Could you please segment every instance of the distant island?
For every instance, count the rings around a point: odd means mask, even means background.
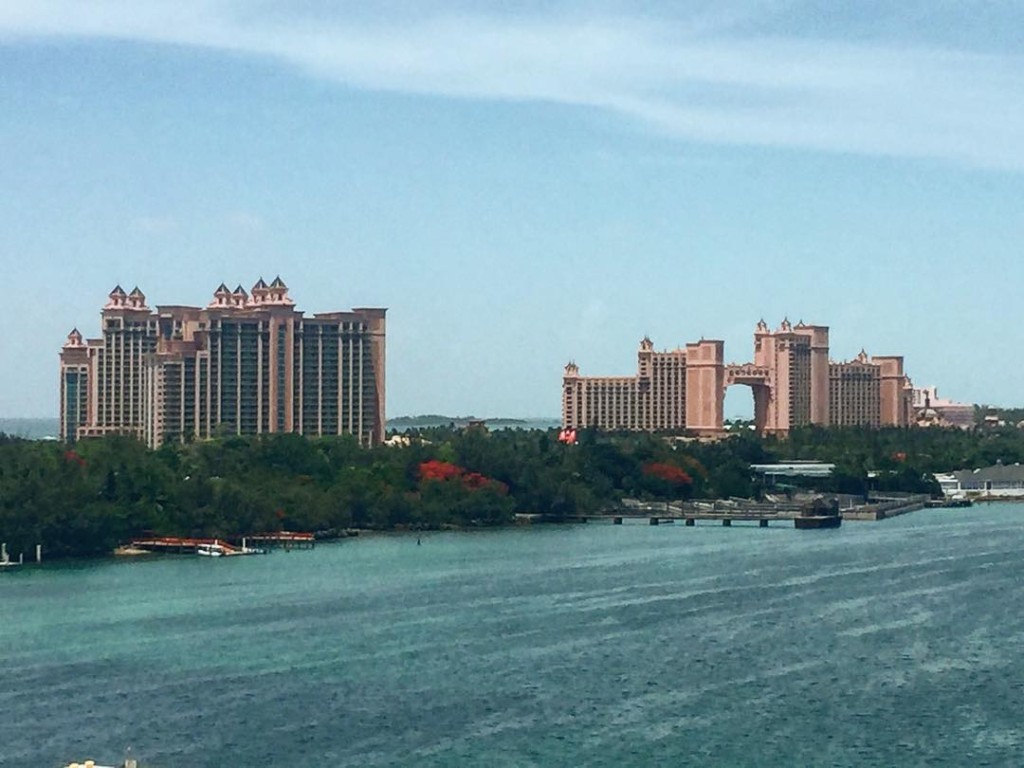
[[[452,425],[463,427],[471,423],[481,422],[491,428],[549,429],[558,427],[561,423],[559,418],[521,418],[499,417],[454,416],[435,414],[425,414],[413,416],[402,416],[388,419],[386,428],[397,430],[442,427]]]
[[[485,418],[473,416],[452,416],[436,414],[425,414],[412,416],[401,416],[387,420],[386,429],[400,431],[449,426],[464,427],[473,422],[484,422],[489,429],[513,428],[518,429],[552,429],[560,426],[560,418],[522,418],[500,417]],[[26,439],[56,439],[59,434],[59,420],[55,418],[0,418],[0,433]]]
[[[462,428],[474,422],[483,422],[490,430],[501,429],[547,430],[560,428],[561,420],[556,417],[538,417],[534,418],[455,416],[436,414],[393,417],[387,420],[386,429],[393,431],[406,431],[412,429],[426,429],[452,426]],[[55,418],[0,417],[0,434],[34,440],[56,439],[59,434],[59,420]],[[974,424],[979,427],[1024,426],[1024,408],[974,405]],[[732,426],[746,425],[752,422],[737,419]]]
[[[0,417],[0,433],[11,436],[34,440],[43,439],[57,439],[60,427],[59,418],[8,418]]]

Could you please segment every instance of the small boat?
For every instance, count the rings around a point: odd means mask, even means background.
[[[138,762],[131,755],[130,749],[124,761],[115,766],[109,766],[97,764],[92,760],[86,760],[82,762],[71,762],[65,768],[138,768]]]
[[[196,547],[196,555],[207,557],[220,557],[225,555],[225,550],[223,546],[217,543],[210,544],[201,544]]]

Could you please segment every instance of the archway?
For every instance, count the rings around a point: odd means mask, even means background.
[[[752,416],[757,434],[765,434],[767,423],[768,409],[771,396],[771,379],[769,371],[766,367],[745,364],[726,366],[725,384],[723,388],[723,402],[730,387],[740,386],[749,387],[752,394]]]

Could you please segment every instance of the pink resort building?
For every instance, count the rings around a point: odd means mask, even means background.
[[[752,388],[756,429],[763,434],[784,434],[794,427],[813,424],[828,426],[906,426],[912,423],[912,386],[903,369],[902,356],[869,357],[863,352],[850,362],[834,362],[829,359],[829,327],[784,322],[773,332],[762,319],[755,328],[753,362],[725,365],[723,341],[702,340],[671,351],[656,352],[649,337],[640,342],[636,375],[620,377],[583,377],[574,361],[565,366],[562,390],[562,419],[564,428],[682,432],[706,437],[723,434],[723,410],[726,387],[739,385]]]
[[[962,403],[939,397],[936,387],[932,386],[913,390],[913,403],[917,418],[918,426],[954,426],[963,429],[969,429],[975,427],[975,408],[973,404]]]
[[[248,293],[240,285],[232,291],[221,283],[206,307],[170,305],[150,308],[138,287],[128,293],[115,286],[101,312],[102,338],[84,340],[76,328],[69,334],[60,354],[61,437],[69,441],[114,433],[136,435],[153,448],[162,444],[223,435],[293,432],[309,435],[354,434],[365,446],[383,442],[385,423],[385,308],[363,308],[305,316],[296,309],[284,282],[279,277],[268,285],[261,278]]]

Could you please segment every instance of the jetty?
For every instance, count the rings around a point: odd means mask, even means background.
[[[311,549],[315,547],[315,535],[311,533],[282,531],[270,533],[256,534],[245,537],[247,541],[255,542],[264,547],[280,547],[286,549]]]
[[[135,554],[149,552],[160,552],[178,554],[194,554],[213,547],[223,556],[267,554],[272,547],[280,547],[286,549],[312,549],[315,545],[315,536],[311,533],[281,531],[237,537],[219,538],[152,536],[135,539],[124,547],[119,548],[119,554]]]
[[[219,538],[167,537],[150,537],[133,540],[127,548],[123,548],[123,554],[136,554],[140,552],[159,552],[181,554],[196,554],[205,549],[214,548],[223,556],[236,556],[260,554],[264,554],[265,550],[247,547],[247,540],[243,539],[241,545],[235,545]]]
[[[927,495],[909,495],[874,496],[841,508],[839,499],[826,497],[794,501],[758,501],[747,499],[732,499],[724,500],[648,502],[627,498],[617,505],[593,514],[570,516],[562,519],[568,522],[604,521],[619,525],[628,520],[646,520],[650,526],[681,522],[686,526],[693,526],[700,522],[716,523],[728,527],[736,523],[754,524],[764,529],[774,523],[785,523],[799,529],[837,528],[846,520],[880,520],[926,507],[930,499]]]
[[[693,526],[700,522],[710,522],[729,527],[736,523],[756,523],[758,527],[766,528],[773,522],[778,523],[783,522],[802,529],[839,527],[843,519],[836,505],[765,502],[757,502],[750,500],[722,500],[702,502],[687,501],[667,502],[645,502],[627,499],[617,506],[594,515],[578,516],[574,519],[583,522],[602,520],[621,526],[626,520],[646,520],[650,526],[681,522],[686,526]]]

